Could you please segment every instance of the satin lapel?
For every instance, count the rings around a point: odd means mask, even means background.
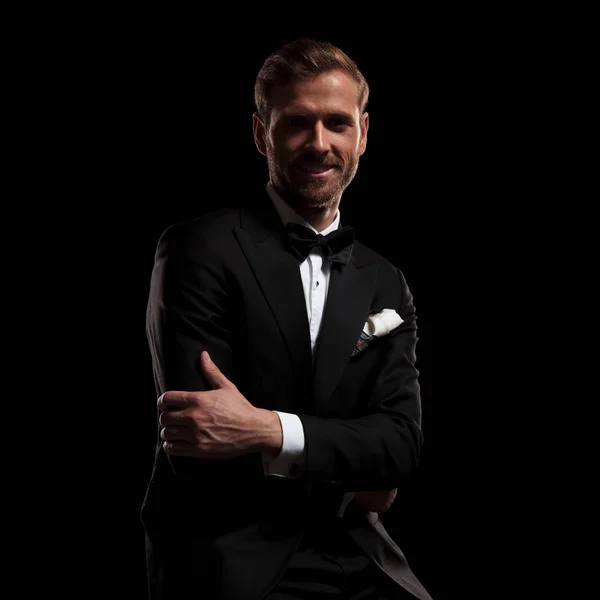
[[[347,364],[366,320],[374,293],[378,267],[374,264],[358,265],[352,260],[346,267],[341,268],[335,265],[332,269],[326,307],[324,312],[314,366],[314,390],[317,408],[321,410],[325,407]]]
[[[305,301],[298,261],[284,246],[278,233],[266,229],[255,222],[247,222],[243,228],[235,227],[235,233],[245,255],[255,275],[256,279],[277,323],[286,345],[294,376],[299,376],[301,381],[309,381],[312,368],[311,342]]]

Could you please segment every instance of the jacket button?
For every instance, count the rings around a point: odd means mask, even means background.
[[[298,476],[300,472],[300,468],[298,464],[294,463],[290,466],[289,471],[289,475],[292,477]]]

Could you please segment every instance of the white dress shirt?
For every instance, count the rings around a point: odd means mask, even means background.
[[[306,259],[299,267],[304,291],[313,357],[316,341],[319,333],[329,285],[330,273],[330,263],[324,257],[322,250],[318,247],[313,249]],[[283,437],[283,444],[278,458],[272,459],[263,454],[263,462],[266,475],[285,477],[296,477],[300,475],[303,469],[305,452],[305,438],[302,424],[298,416],[293,414],[276,411],[281,422]],[[320,233],[295,212],[277,193],[269,182],[266,186],[267,191],[284,225],[290,222],[298,223],[317,233],[325,235],[339,228],[340,218],[339,210],[332,224]]]

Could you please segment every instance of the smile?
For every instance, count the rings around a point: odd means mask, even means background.
[[[299,164],[295,164],[294,167],[297,171],[309,176],[319,178],[325,177],[334,171],[334,167],[310,166],[303,165]]]

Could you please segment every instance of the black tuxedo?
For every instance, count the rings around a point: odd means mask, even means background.
[[[209,390],[198,364],[203,349],[254,406],[297,414],[302,421],[306,443],[306,468],[298,478],[266,477],[260,453],[227,460],[168,459],[158,440],[154,467],[142,508],[142,518],[147,537],[149,578],[152,585],[198,591],[187,596],[212,600],[259,600],[276,582],[300,542],[305,525],[335,517],[345,491],[403,488],[418,462],[422,440],[420,394],[415,359],[417,332],[413,300],[402,273],[384,258],[356,241],[349,265],[332,267],[327,303],[313,361],[298,259],[286,248],[284,228],[264,190],[252,210],[224,210],[168,228],[158,243],[148,305],[147,331],[153,359],[157,396],[168,390]],[[408,567],[402,555],[375,517],[354,506],[346,522],[350,533],[388,574],[420,598],[429,598]],[[364,351],[350,357],[368,314],[393,307],[405,321],[388,335],[376,340]],[[174,593],[156,598],[179,598]]]

